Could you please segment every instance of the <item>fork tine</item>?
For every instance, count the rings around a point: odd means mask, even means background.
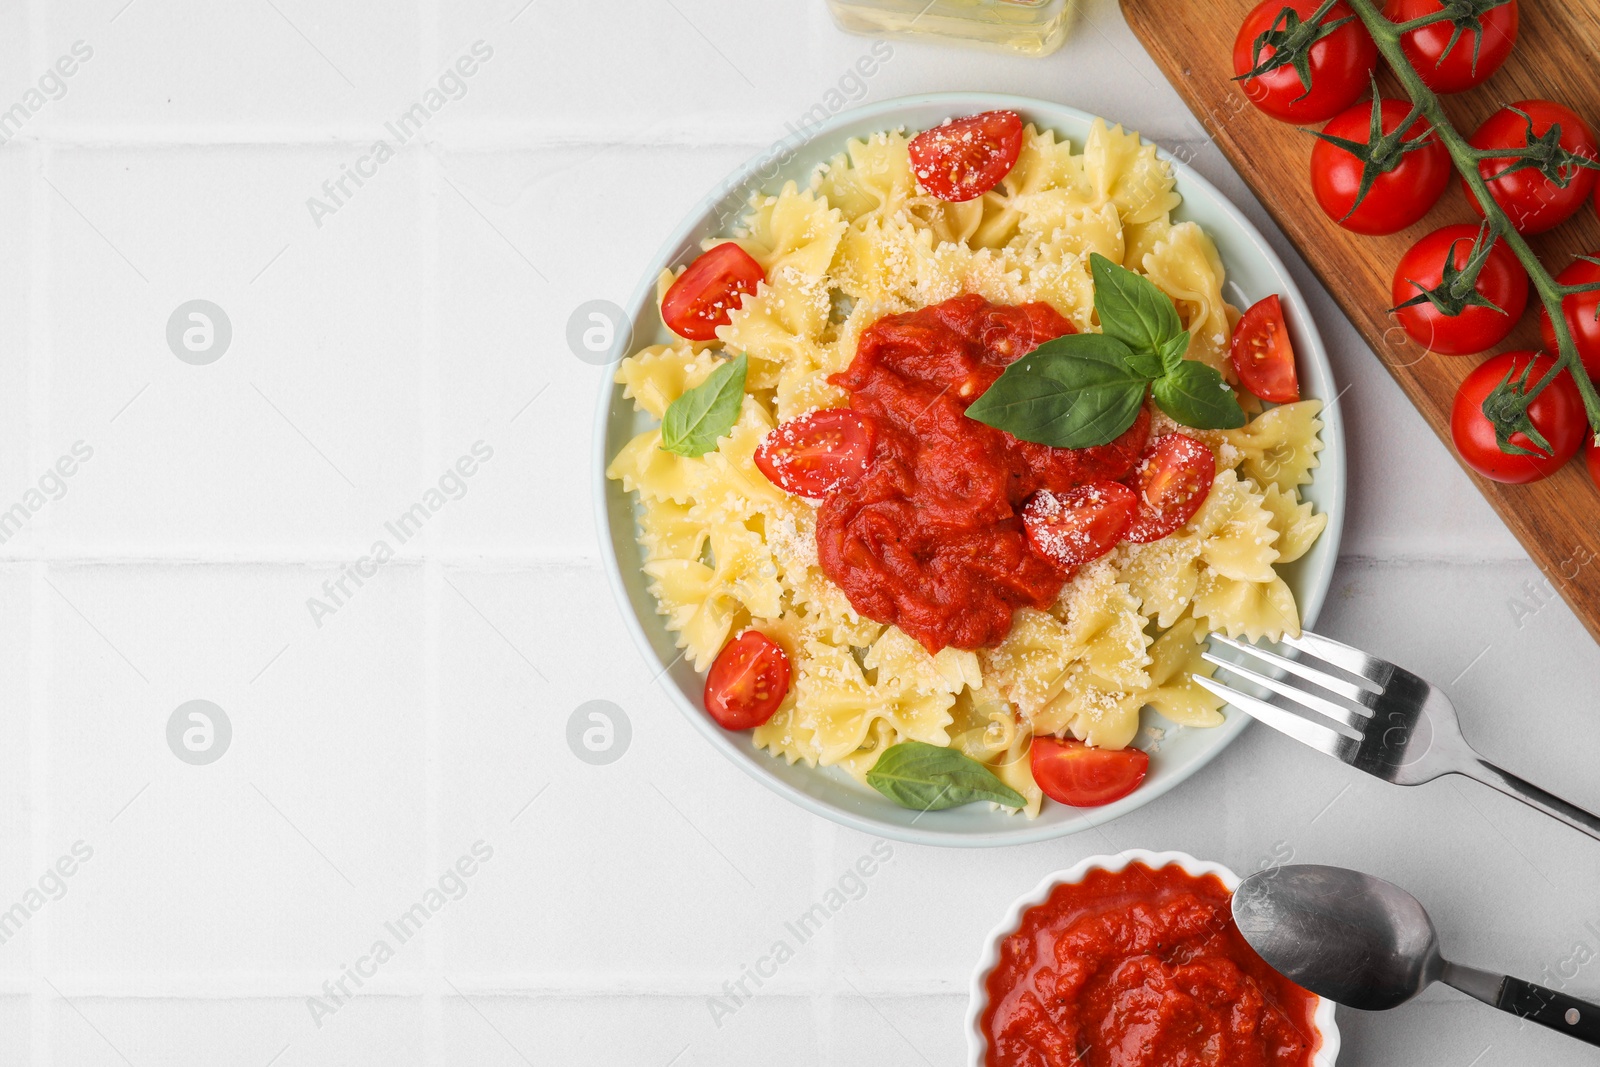
[[[1327,727],[1249,695],[1237,691],[1201,675],[1191,675],[1192,681],[1267,725],[1321,752],[1350,763],[1359,743]]]
[[[1238,641],[1217,633],[1211,633],[1210,638],[1238,651],[1248,654],[1304,679],[1329,692],[1369,707],[1375,694],[1367,689],[1319,670],[1302,662],[1284,657],[1258,646]]]
[[[1326,662],[1372,682],[1379,692],[1383,690],[1396,668],[1391,664],[1346,644],[1303,630],[1299,637],[1283,636],[1282,643],[1298,649]]]
[[[1271,691],[1279,694],[1298,704],[1305,705],[1328,718],[1359,731],[1364,729],[1370,715],[1269,677],[1206,652],[1201,654],[1204,660],[1229,671]]]

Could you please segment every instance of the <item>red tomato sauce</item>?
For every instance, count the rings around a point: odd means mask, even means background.
[[[980,1021],[988,1044],[987,1067],[1310,1067],[1319,1041],[1313,1020],[1317,999],[1271,969],[1246,943],[1231,919],[1230,893],[1215,875],[1196,878],[1176,866],[1155,869],[1135,863],[1120,872],[1093,871],[1080,884],[1056,887],[1046,902],[1026,911],[1019,929],[1002,943],[999,962],[987,978],[988,1005]]]
[[[1021,503],[1041,488],[1062,492],[1089,481],[1122,479],[1134,470],[1149,434],[1148,410],[1116,441],[1094,448],[1071,451],[1023,441],[964,416],[967,407],[997,379],[1005,367],[1045,341],[1076,331],[1071,323],[1043,302],[1001,307],[971,293],[914,312],[882,318],[862,333],[852,365],[829,380],[851,392],[851,407],[878,421],[877,443],[864,475],[826,500],[819,511],[817,538],[821,568],[847,595],[857,612],[878,621],[895,624],[934,653],[947,646],[970,649],[996,644],[1006,636],[1017,607],[1045,608],[1071,574],[1031,547],[1020,516]]]

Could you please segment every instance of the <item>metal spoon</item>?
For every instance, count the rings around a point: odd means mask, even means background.
[[[1364,1010],[1387,1010],[1405,1002],[1439,980],[1491,1006],[1600,1046],[1600,1007],[1519,979],[1453,963],[1442,958],[1436,932],[1424,908],[1414,897],[1392,883],[1348,869],[1316,865],[1289,865],[1265,870],[1245,878],[1231,900],[1233,917],[1243,936],[1267,963],[1305,989],[1343,1005]]]

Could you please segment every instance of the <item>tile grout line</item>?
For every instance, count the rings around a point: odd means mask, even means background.
[[[51,626],[52,605],[48,602],[46,562],[31,566],[32,630],[29,661],[29,741],[30,795],[33,799],[30,821],[30,864],[37,871],[46,860],[50,818],[50,760],[46,706],[55,635]],[[34,181],[28,195],[30,304],[28,310],[29,470],[39,469],[49,417],[49,364],[41,355],[50,350],[49,288],[52,260],[50,219],[54,205],[39,193],[39,182]],[[53,915],[46,914],[38,927],[30,931],[29,1059],[39,1067],[52,1064],[54,1029],[51,1024],[51,1002],[45,982],[54,930]],[[35,70],[46,61],[43,29],[48,0],[32,0],[28,17],[29,56]],[[43,175],[49,152],[47,145],[27,146],[28,175]]]
[[[818,819],[812,836],[816,867],[813,879],[813,899],[820,899],[832,884],[829,873],[839,841],[838,827],[830,820]],[[812,1015],[817,1030],[821,1055],[819,1067],[831,1067],[836,1062],[833,1049],[836,1026],[836,993],[825,988],[824,992],[812,1000]],[[836,949],[835,923],[829,922],[823,930],[818,947],[817,972],[819,983],[826,987],[826,976],[833,974]]]
[[[442,251],[439,206],[438,157],[424,152],[425,161],[417,183],[418,211],[417,239],[426,244],[417,259],[424,274],[419,312],[424,351],[419,368],[423,444],[418,456],[420,484],[428,484],[431,474],[427,468],[440,453],[442,433]],[[441,855],[442,697],[441,656],[443,565],[432,550],[436,529],[429,527],[424,540],[424,733],[425,831],[426,872],[438,871]],[[424,1061],[443,1067],[448,1063],[443,993],[435,989],[443,955],[442,931],[435,924],[427,930],[424,945],[428,982],[422,998]],[[425,83],[439,53],[440,0],[424,0],[418,6],[418,84]]]

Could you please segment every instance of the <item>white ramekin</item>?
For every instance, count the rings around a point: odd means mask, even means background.
[[[1198,860],[1185,853],[1172,851],[1156,853],[1140,849],[1130,849],[1115,855],[1092,856],[1067,869],[1049,874],[1032,890],[1015,901],[987,937],[971,981],[967,1022],[970,1067],[984,1067],[988,1041],[982,1031],[981,1020],[988,1003],[986,979],[998,962],[1002,941],[1018,929],[1027,910],[1046,901],[1056,886],[1080,883],[1092,870],[1119,872],[1132,863],[1142,863],[1155,870],[1175,865],[1193,877],[1216,875],[1230,892],[1237,889],[1240,879],[1229,869],[1217,863]],[[1335,1002],[1318,997],[1312,1022],[1320,1039],[1314,1058],[1315,1067],[1334,1067],[1340,1045],[1340,1039],[1334,1016]]]

